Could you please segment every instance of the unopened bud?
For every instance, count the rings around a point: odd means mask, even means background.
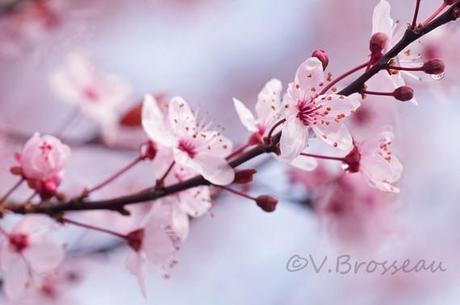
[[[258,196],[255,200],[257,204],[260,208],[266,212],[273,212],[276,208],[278,201],[278,199],[272,196],[268,195],[260,195],[262,196]]]
[[[324,50],[318,49],[312,53],[312,57],[314,57],[318,58],[321,62],[323,66],[323,70],[326,70],[327,65],[328,67],[329,59],[327,54]]]
[[[254,169],[245,169],[243,170],[238,171],[235,173],[235,177],[233,183],[238,184],[245,184],[249,183],[253,181],[253,177],[256,172],[256,170]]]
[[[398,100],[403,101],[410,101],[414,96],[414,91],[411,87],[407,86],[402,86],[398,88],[393,92],[393,96]]]
[[[379,32],[374,34],[373,34],[370,40],[370,42],[369,47],[372,54],[383,53],[381,52],[385,49],[388,39],[387,35],[383,33]]]
[[[155,142],[151,141],[148,141],[140,146],[140,158],[142,158],[144,160],[148,159],[149,160],[153,160],[156,156],[157,152],[157,148]]]
[[[48,182],[43,182],[39,190],[39,194],[41,199],[43,200],[47,200],[55,196],[57,191],[57,186],[56,182],[52,181],[46,181]]]
[[[133,250],[137,252],[141,250],[142,245],[144,237],[144,229],[138,229],[127,234],[126,236],[126,240],[128,244]]]
[[[10,168],[10,173],[14,175],[21,176],[22,176],[23,172],[22,174],[22,168],[19,166],[14,166]]]
[[[428,74],[437,75],[441,74],[444,72],[445,68],[445,66],[442,60],[438,59],[433,59],[424,63],[423,67],[423,71]]]

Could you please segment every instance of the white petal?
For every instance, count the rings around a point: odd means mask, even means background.
[[[175,198],[176,202],[171,204],[172,208],[172,227],[175,233],[179,236],[182,241],[186,239],[188,235],[189,231],[189,218],[186,212],[182,210],[179,206],[180,201],[178,202],[177,203],[178,197]]]
[[[223,136],[220,132],[214,131],[205,131],[199,133],[196,137],[191,139],[196,150],[197,154],[204,153],[210,155],[214,155],[220,157],[224,157],[230,154],[232,150],[233,145],[231,141],[227,138]]]
[[[296,73],[295,82],[308,92],[310,92],[313,87],[316,90],[318,90],[320,84],[324,82],[324,75],[323,66],[320,60],[314,57],[309,58],[299,66]]]
[[[154,97],[150,95],[146,95],[144,99],[142,113],[142,124],[144,129],[150,138],[155,141],[167,147],[171,147],[175,145],[175,139],[172,133],[170,128],[165,124],[165,118]]]
[[[9,258],[8,261],[9,262],[7,268],[3,270],[4,287],[6,295],[9,299],[16,300],[23,296],[26,289],[30,282],[30,278],[29,271],[28,267],[24,259],[19,255],[14,255]],[[1,256],[4,257],[4,255]]]
[[[281,153],[280,157],[285,160],[290,161],[294,160],[304,149],[307,143],[308,129],[302,122],[295,117],[290,117],[292,118],[288,118],[282,131],[280,142],[280,147]]]
[[[213,155],[205,154],[200,154],[191,159],[190,158],[187,163],[183,166],[187,166],[195,170],[200,174],[207,180],[214,184],[219,185],[226,185],[232,183],[234,179],[234,170],[228,163],[223,156],[221,157]],[[182,158],[179,160],[183,160],[186,158]]]
[[[235,98],[233,98],[233,100],[234,106],[241,122],[246,128],[247,129],[252,132],[256,132],[258,129],[256,124],[256,120],[251,112],[242,102]]]
[[[179,204],[180,208],[189,215],[193,217],[197,217],[201,216],[207,212],[211,208],[212,204],[211,203],[211,199],[209,187],[206,186],[202,187],[198,187],[187,190],[180,193],[179,194],[180,199]]]
[[[393,31],[393,26],[394,22],[391,16],[391,7],[389,3],[385,0],[381,0],[375,8],[373,14],[373,27],[372,32],[373,34],[378,33],[383,33],[387,35],[389,40],[391,40]]]
[[[144,260],[139,253],[131,253],[127,260],[126,261],[126,267],[130,273],[134,275],[135,276],[137,280],[142,293],[145,298],[147,296],[145,282],[143,272],[143,264]]]
[[[198,132],[197,124],[195,115],[191,109],[189,105],[183,98],[179,97],[174,97],[169,104],[169,111],[168,116],[169,124],[174,131],[175,134],[181,136],[192,135]]]
[[[330,125],[322,124],[318,124],[311,127],[317,135],[321,139],[328,144],[334,147],[342,150],[349,151],[352,147],[353,143],[352,138],[348,130],[344,124],[330,122]]]
[[[51,271],[57,267],[62,261],[64,257],[64,251],[62,247],[48,237],[46,236],[36,243],[32,239],[30,245],[23,253],[25,258],[29,263],[31,268],[38,273],[46,273]]]
[[[260,93],[259,93],[257,102],[255,107],[258,119],[267,129],[276,122],[275,121],[279,119],[280,111],[282,107],[281,99],[282,85],[281,81],[277,79],[273,79],[266,83],[266,84]]]

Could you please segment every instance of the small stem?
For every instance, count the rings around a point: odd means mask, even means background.
[[[388,66],[388,69],[391,70],[408,71],[423,71],[423,67],[408,67],[392,66]]]
[[[59,219],[62,223],[66,223],[70,224],[84,228],[101,232],[113,235],[120,238],[125,239],[126,239],[126,236],[120,233],[106,229],[87,224],[81,223],[70,219],[64,218],[63,217]]]
[[[413,20],[411,28],[414,29],[416,29],[418,16],[419,13],[421,0],[416,0],[416,4]]]
[[[306,153],[302,153],[299,155],[306,156],[320,159],[331,160],[344,162],[345,161],[344,158],[340,157],[327,156],[314,154]]]
[[[142,157],[139,156],[114,174],[105,180],[98,184],[92,188],[84,192],[84,195],[87,196],[91,193],[104,187],[112,182],[133,167],[138,163],[143,160]]]
[[[286,118],[282,119],[275,124],[273,126],[270,130],[267,137],[268,141],[268,143],[271,143],[272,141],[272,137],[273,133],[276,129],[279,126],[285,122],[286,122]]]
[[[325,87],[322,90],[318,95],[322,95],[324,94],[336,84],[340,81],[344,79],[354,73],[368,66],[369,62],[366,62],[346,72],[340,76],[335,79]]]
[[[368,91],[364,90],[359,93],[364,94],[371,95],[384,96],[394,96],[394,92],[384,92]]]
[[[241,146],[234,151],[226,157],[226,160],[228,160],[240,154],[247,148],[252,145],[249,142]]]
[[[229,192],[233,193],[237,195],[245,198],[251,200],[255,201],[257,199],[247,194],[233,189],[226,186],[223,186],[219,185],[218,187]]]
[[[423,22],[422,27],[424,27],[440,14],[448,5],[443,1],[442,5],[426,20]]]
[[[156,185],[157,188],[161,188],[164,187],[164,182],[167,177],[172,170],[175,165],[175,161],[172,161],[172,162],[160,179],[157,180]]]
[[[11,194],[24,182],[24,178],[21,178],[13,187],[6,192],[0,200],[0,204],[6,201]]]

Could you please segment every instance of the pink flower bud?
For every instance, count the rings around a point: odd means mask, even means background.
[[[55,137],[48,135],[41,136],[40,134],[36,133],[27,142],[24,147],[19,159],[18,159],[21,167],[23,176],[29,180],[35,180],[40,182],[51,181],[60,181],[63,173],[64,167],[67,162],[70,155],[70,148]]]
[[[393,92],[393,96],[398,100],[403,101],[410,101],[414,96],[414,91],[411,87],[407,86],[402,86],[398,88]]]
[[[423,71],[428,74],[438,75],[443,73],[445,69],[445,66],[442,60],[438,59],[433,59],[424,63],[423,67]]]
[[[235,178],[233,182],[233,183],[238,184],[245,184],[249,183],[253,181],[253,176],[255,175],[256,171],[255,169],[246,169],[238,171],[235,174]]]
[[[276,208],[278,201],[278,199],[272,196],[268,195],[260,195],[254,200],[256,200],[256,204],[263,210],[266,212],[273,212]]]
[[[323,66],[323,70],[326,70],[327,65],[328,67],[329,59],[327,54],[324,50],[318,49],[312,53],[312,57],[314,57],[318,58],[321,62]]]
[[[385,49],[388,39],[387,35],[383,33],[379,32],[372,35],[369,46],[371,53],[374,54],[383,53],[381,52]]]
[[[140,150],[140,157],[144,160],[148,159],[149,160],[153,160],[156,156],[157,152],[157,148],[155,142],[151,141],[149,141],[141,145]]]
[[[46,200],[51,198],[55,196],[57,191],[57,187],[59,183],[55,181],[47,181],[43,183],[42,183],[40,187],[39,192],[40,197],[42,200]]]

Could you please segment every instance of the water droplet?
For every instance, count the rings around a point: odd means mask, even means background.
[[[435,80],[442,80],[444,78],[445,74],[446,73],[442,73],[440,74],[435,74],[431,75],[432,79]]]

